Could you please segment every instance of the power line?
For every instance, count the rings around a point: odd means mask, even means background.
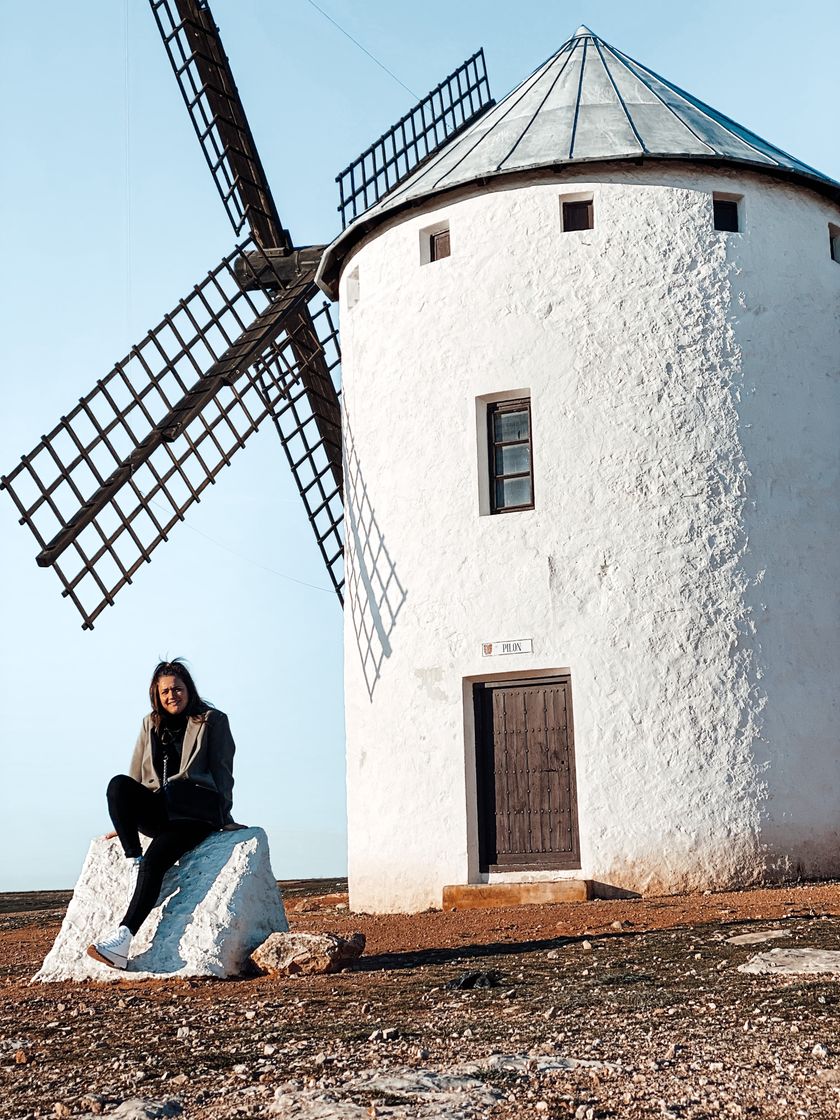
[[[222,549],[252,565],[284,579],[306,587],[324,592],[328,594],[333,594],[332,589],[309,583],[278,571],[249,557],[243,553],[227,545],[185,521],[184,523],[186,527]],[[151,500],[149,504],[165,512],[164,507]]]
[[[362,51],[366,55],[384,71],[417,100],[420,100],[420,96],[412,90],[393,73],[390,69],[368,50],[331,16],[313,0],[306,1],[323,16]]]

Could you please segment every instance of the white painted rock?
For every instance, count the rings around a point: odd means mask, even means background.
[[[790,931],[778,929],[773,930],[753,932],[743,934],[730,937],[726,939],[726,943],[732,945],[748,945],[761,943],[770,940],[790,937]]]
[[[265,973],[282,975],[305,974],[322,974],[336,972],[352,963],[361,956],[365,946],[365,936],[359,932],[352,934],[349,939],[330,932],[320,934],[297,932],[293,933],[274,933],[252,953],[253,963]]]
[[[134,939],[127,971],[113,969],[87,956],[86,946],[116,928],[127,907],[129,870],[118,840],[93,839],[58,937],[34,979],[39,981],[144,979],[193,976],[222,978],[241,974],[252,951],[272,933],[288,929],[282,899],[271,868],[267,836],[261,828],[250,828],[237,831],[215,833],[186,855],[166,874],[159,902]]]
[[[772,949],[767,952],[758,954],[737,969],[741,972],[759,974],[802,974],[807,975],[828,973],[840,976],[840,950],[800,949]]]

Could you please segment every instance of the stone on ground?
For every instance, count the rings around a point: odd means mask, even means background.
[[[129,871],[118,840],[93,839],[60,931],[35,979],[40,981],[149,979],[175,977],[227,977],[241,974],[253,950],[272,933],[288,929],[282,899],[271,868],[267,836],[261,828],[250,828],[237,831],[213,833],[197,848],[188,853],[166,874],[159,902],[134,938],[127,970],[112,969],[86,955],[88,945],[115,929],[127,908]]]
[[[790,931],[778,929],[752,932],[726,938],[726,943],[732,945],[748,945],[761,943],[770,940],[791,937]]]
[[[800,974],[809,975],[826,973],[840,976],[840,950],[824,950],[809,948],[796,949],[784,948],[757,954],[738,968],[740,972],[756,974]]]
[[[360,957],[365,947],[365,935],[358,931],[347,938],[329,932],[317,934],[300,932],[296,933],[275,932],[252,953],[253,963],[264,972],[272,975],[321,974],[336,972],[350,965]]]
[[[168,1120],[181,1114],[183,1108],[177,1099],[159,1100],[153,1100],[138,1098],[132,1098],[122,1102],[106,1115],[121,1120]],[[101,1114],[91,1112],[77,1116],[77,1120],[100,1120]]]
[[[481,1079],[451,1071],[439,1071],[406,1067],[392,1067],[388,1069],[370,1069],[361,1071],[341,1085],[330,1090],[301,1088],[293,1083],[279,1087],[269,1108],[271,1115],[281,1120],[367,1120],[374,1115],[384,1120],[469,1120],[484,1118],[502,1094]]]

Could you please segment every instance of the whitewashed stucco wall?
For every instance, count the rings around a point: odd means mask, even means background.
[[[774,876],[840,874],[837,680],[840,675],[837,438],[840,416],[840,267],[829,258],[827,221],[839,221],[838,208],[808,191],[755,176],[674,165],[490,190],[405,218],[369,239],[345,264],[341,285],[344,400],[347,428],[348,593],[345,652],[350,892],[354,910],[415,910],[439,904],[443,885],[478,880],[469,679],[567,669],[572,679],[582,867],[575,875],[641,891],[718,887]],[[536,509],[502,516],[480,516],[479,461],[486,452],[476,399],[529,390],[533,414]],[[712,190],[742,192],[746,231],[735,236],[712,229]],[[559,197],[592,189],[595,230],[561,234]],[[419,231],[443,219],[450,221],[452,257],[421,267]],[[482,641],[532,637],[533,655],[483,660]]]

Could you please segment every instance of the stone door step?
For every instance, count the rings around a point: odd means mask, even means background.
[[[494,908],[590,900],[592,896],[592,881],[579,879],[566,879],[550,882],[477,884],[444,886],[443,891],[443,911],[449,911],[457,909]]]

